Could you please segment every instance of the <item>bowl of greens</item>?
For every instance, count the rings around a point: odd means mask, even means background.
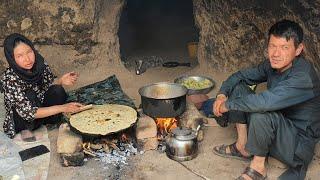
[[[187,93],[188,95],[195,94],[206,94],[210,92],[213,89],[215,85],[215,83],[211,78],[203,76],[182,76],[178,78],[173,81],[184,86],[188,89]]]

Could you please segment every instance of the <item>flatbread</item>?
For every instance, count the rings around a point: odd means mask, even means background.
[[[70,123],[72,127],[83,133],[95,135],[105,135],[125,129],[129,127],[136,122],[137,118],[137,112],[132,108],[128,106],[121,105],[115,104],[108,104],[104,105],[94,105],[93,108],[76,114],[72,115],[70,119]]]

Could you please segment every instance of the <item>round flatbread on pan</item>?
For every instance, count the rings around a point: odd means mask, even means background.
[[[107,104],[105,105],[94,105],[92,109],[87,110],[73,115],[70,118],[70,125],[74,128],[82,133],[96,135],[105,135],[123,130],[129,127],[136,122],[137,118],[137,112],[132,108],[128,106],[115,104]]]

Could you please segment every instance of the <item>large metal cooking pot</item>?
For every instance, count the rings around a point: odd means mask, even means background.
[[[196,157],[198,153],[198,151],[197,132],[200,126],[199,126],[196,132],[188,128],[182,127],[175,128],[170,134],[170,136],[166,138],[166,153],[169,158],[178,161],[187,161],[192,159]]]
[[[176,117],[180,115],[185,111],[186,107],[186,97],[187,89],[181,85],[176,83],[160,82],[161,83],[156,83],[145,86],[139,89],[139,93],[141,96],[141,102],[142,108],[144,113],[149,116],[155,118],[163,118]]]

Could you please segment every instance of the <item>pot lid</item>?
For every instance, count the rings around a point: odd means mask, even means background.
[[[178,139],[183,140],[187,140],[192,139],[196,137],[192,130],[188,128],[182,127],[179,127],[175,128],[172,132],[172,133],[174,136],[175,137]]]

